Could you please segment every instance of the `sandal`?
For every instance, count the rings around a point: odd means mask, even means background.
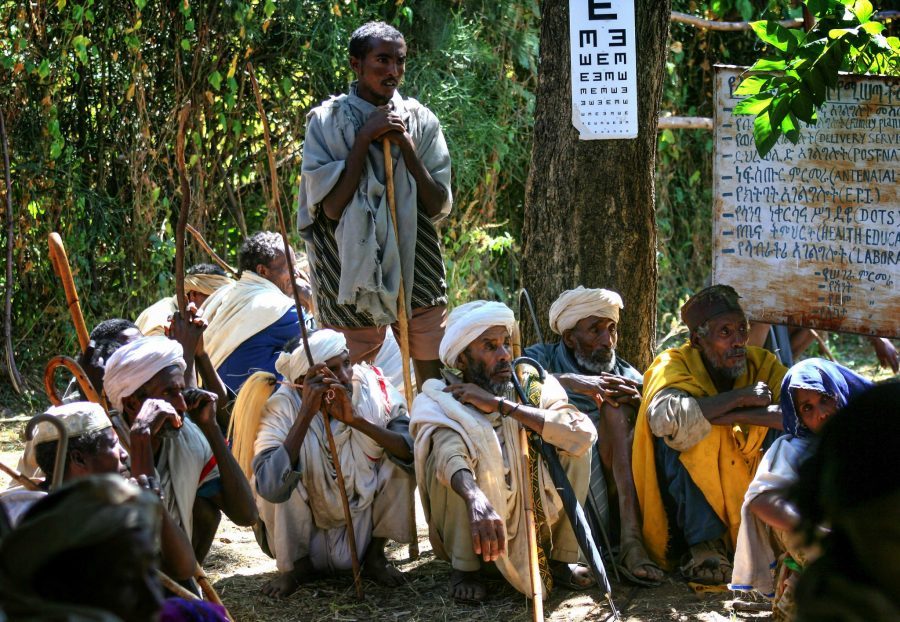
[[[733,570],[733,566],[725,551],[724,544],[721,539],[717,539],[692,546],[690,551],[682,560],[683,564],[679,569],[682,577],[690,583],[710,586],[727,584],[730,579]],[[721,574],[721,580],[713,575],[717,572]]]
[[[575,570],[572,568],[583,568],[587,569],[588,567],[582,564],[570,564],[563,562],[558,562],[553,560],[550,569],[554,586],[575,591],[581,591],[589,589],[593,587],[597,584],[592,572],[589,572],[590,582],[586,584],[579,583],[575,579]]]
[[[629,542],[622,546],[616,561],[616,568],[621,575],[629,581],[635,584],[646,587],[656,587],[662,584],[663,580],[659,580],[636,576],[629,568],[625,561],[629,559],[635,557],[635,551],[640,547],[640,552],[644,553],[638,557],[638,563],[634,565],[635,568],[644,567],[649,567],[657,569],[662,572],[661,568],[648,557],[640,542],[636,540]]]

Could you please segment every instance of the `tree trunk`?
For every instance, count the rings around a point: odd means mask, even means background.
[[[580,141],[571,119],[568,0],[547,0],[543,3],[540,64],[531,170],[526,195],[523,241],[522,281],[534,298],[545,339],[555,341],[548,324],[549,307],[562,290],[580,286],[612,289],[622,294],[625,306],[621,316],[618,352],[642,371],[652,361],[655,343],[657,282],[654,177],[659,104],[662,90],[671,0],[635,0],[637,42],[639,135],[636,139]],[[536,341],[528,323],[524,343]]]

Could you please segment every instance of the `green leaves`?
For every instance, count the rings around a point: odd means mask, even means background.
[[[800,121],[810,124],[816,123],[817,111],[826,101],[828,89],[838,87],[839,71],[867,72],[873,70],[900,76],[900,47],[882,36],[883,24],[872,21],[874,9],[870,0],[803,0],[806,6],[817,21],[813,28],[805,34],[787,29],[772,19],[752,22],[751,27],[761,41],[767,45],[769,55],[756,61],[748,70],[749,74],[735,91],[735,95],[745,97],[733,108],[736,115],[754,115],[754,139],[759,153],[764,156],[782,134],[795,143],[800,137]]]

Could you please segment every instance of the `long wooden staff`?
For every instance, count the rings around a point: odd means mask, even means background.
[[[399,342],[404,383],[404,391],[408,409],[411,409],[413,400],[413,391],[411,379],[410,360],[409,332],[405,290],[402,272],[402,260],[401,263],[401,276],[399,284],[398,303],[398,319],[400,338]],[[397,217],[393,166],[390,141],[383,137],[383,148],[387,195],[393,229],[398,248],[400,244],[399,229]],[[415,520],[415,509],[413,504],[411,511],[412,540],[409,546],[410,558],[416,559],[419,555],[418,537]]]
[[[36,491],[40,490],[38,484],[30,478],[24,475],[0,462],[0,471],[2,471],[14,481],[18,483],[28,490],[32,491]]]
[[[50,258],[55,271],[62,282],[66,299],[82,352],[88,347],[89,335],[85,322],[64,245],[58,233],[52,232],[49,237]]]
[[[284,245],[284,250],[291,279],[292,289],[299,319],[302,343],[310,368],[315,365],[309,345],[302,302],[296,281],[290,243],[284,216],[281,209],[275,160],[271,145],[268,121],[263,106],[258,84],[251,64],[246,64],[259,113],[262,121],[264,141],[267,153],[270,176],[271,190],[278,222]],[[355,585],[358,598],[363,599],[360,563],[358,557],[354,527],[340,462],[328,414],[322,411],[322,416],[342,503],[344,517],[346,522]]]
[[[58,400],[52,378],[59,367],[65,367],[72,372],[79,385],[80,390],[87,400],[100,405],[110,420],[122,446],[130,456],[131,450],[128,434],[119,428],[116,420],[110,413],[104,400],[98,393],[83,370],[74,359],[64,356],[56,356],[50,360],[45,371],[44,382],[51,402]],[[233,619],[203,570],[198,561],[194,570],[194,577],[206,598],[210,601],[223,607],[229,620]],[[164,575],[163,582],[172,580]]]
[[[207,242],[201,233],[194,227],[190,223],[186,224],[186,229],[194,238],[197,243],[208,253],[215,263],[227,272],[235,276],[239,272],[217,254],[214,250]]]
[[[520,458],[522,467],[525,517],[528,553],[529,573],[533,595],[533,620],[543,622],[544,618],[543,607],[543,584],[539,568],[538,544],[534,508],[534,498],[530,479],[529,456],[529,447],[526,429],[524,425],[519,425]],[[515,330],[512,346],[513,352],[513,361],[521,355],[520,330]],[[513,373],[519,373],[514,368]]]
[[[185,234],[191,199],[190,181],[187,175],[184,155],[186,126],[191,110],[190,103],[180,111],[178,131],[176,138],[176,148],[175,157],[179,178],[181,200],[178,220],[176,224],[176,249],[175,262],[176,298],[179,312],[185,313],[187,308],[187,301],[184,283],[185,272],[184,268]]]

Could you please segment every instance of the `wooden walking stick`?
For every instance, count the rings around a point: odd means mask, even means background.
[[[519,425],[520,458],[523,476],[524,507],[527,539],[529,574],[533,596],[533,620],[536,622],[544,620],[543,607],[543,584],[539,567],[538,543],[534,508],[534,501],[529,464],[529,446],[525,425]],[[520,332],[516,329],[512,339],[513,360],[521,355],[521,342]],[[519,373],[515,368],[512,373]]]
[[[38,491],[40,489],[37,483],[24,475],[0,462],[0,471],[2,471],[14,481],[18,483],[28,490],[33,491]]]
[[[202,234],[194,227],[188,223],[186,225],[186,230],[193,236],[195,240],[210,256],[217,265],[227,272],[234,276],[238,275],[238,271],[229,264],[217,254],[214,250],[207,242]]]
[[[66,299],[82,352],[86,350],[89,342],[89,334],[85,322],[64,245],[58,233],[52,232],[49,237],[50,257],[54,270],[62,282]]]
[[[187,301],[184,282],[185,272],[184,268],[185,234],[191,199],[190,181],[187,175],[184,154],[186,125],[191,110],[190,103],[180,111],[178,131],[176,138],[176,146],[175,159],[178,172],[181,197],[179,216],[176,225],[176,250],[175,261],[176,299],[179,312],[185,313],[187,308]]]
[[[268,121],[264,110],[258,85],[251,63],[246,64],[259,113],[261,118],[270,174],[271,190],[278,222],[284,245],[284,250],[291,279],[292,289],[299,320],[302,343],[310,368],[315,365],[310,348],[302,303],[296,279],[291,248],[284,216],[281,209],[275,160],[271,145]],[[328,414],[322,411],[322,416],[342,504],[348,535],[348,540],[356,592],[359,599],[363,598],[361,572],[352,517],[339,458]]]

